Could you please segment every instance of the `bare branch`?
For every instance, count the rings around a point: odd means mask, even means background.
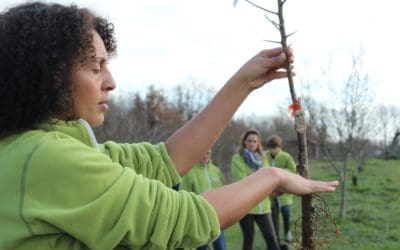
[[[270,13],[275,15],[279,15],[277,14],[279,13],[271,11],[260,6],[248,0],[245,1],[249,3],[257,8]]]
[[[281,42],[280,41],[266,40],[262,40],[265,41],[273,43],[281,44]]]
[[[327,152],[324,153],[325,157],[324,156],[325,160],[327,160],[333,169],[338,173],[342,172],[341,171],[336,165],[333,160],[332,157],[328,156],[330,154]],[[321,150],[327,151],[326,146],[321,146],[324,148]]]
[[[291,33],[287,35],[286,34],[286,38],[288,38],[294,34],[298,32],[296,31],[295,31]]]
[[[265,18],[274,25],[274,27],[278,29],[279,31],[280,29],[280,25],[278,23],[271,19],[266,15],[264,15]]]

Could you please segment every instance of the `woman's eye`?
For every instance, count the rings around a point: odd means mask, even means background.
[[[93,69],[93,71],[96,75],[97,74],[101,72],[101,69]]]

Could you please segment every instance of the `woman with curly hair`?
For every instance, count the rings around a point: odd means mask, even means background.
[[[241,67],[218,93],[206,108],[164,142],[154,145],[148,143],[128,144],[118,144],[113,142],[97,143],[91,128],[103,124],[104,113],[108,110],[109,94],[116,86],[107,64],[110,57],[115,53],[116,45],[112,24],[87,9],[70,6],[32,2],[10,8],[0,13],[0,225],[0,249],[169,249],[200,246],[215,239],[220,231],[238,220],[252,207],[273,192],[304,194],[316,192],[333,191],[338,183],[312,181],[274,169],[260,170],[242,181],[197,195],[183,191],[176,192],[170,188],[180,182],[180,176],[184,175],[215,141],[243,100],[255,89],[274,79],[286,77],[285,66],[286,57],[281,48],[261,51]],[[293,62],[291,50],[289,60]]]
[[[239,181],[244,179],[261,169],[268,168],[269,164],[261,143],[261,134],[255,129],[249,129],[241,136],[238,151],[232,158],[231,166],[232,176],[235,181]],[[250,250],[253,248],[254,234],[254,223],[257,224],[262,234],[267,246],[267,250],[279,250],[280,248],[271,215],[271,206],[269,197],[264,197],[266,198],[252,208],[239,222],[243,235],[243,245],[242,249],[246,250]]]

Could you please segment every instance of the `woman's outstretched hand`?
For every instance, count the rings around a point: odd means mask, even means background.
[[[264,50],[260,52],[253,57],[242,66],[236,73],[233,77],[238,79],[238,81],[247,83],[252,89],[258,88],[262,86],[266,83],[273,80],[287,77],[287,70],[286,55],[282,48],[278,46],[278,48]],[[288,52],[289,57],[288,60],[291,68],[294,59],[293,52],[289,47]]]
[[[338,184],[337,180],[328,182],[309,180],[285,170],[273,167],[259,169],[251,175],[237,182],[215,189],[206,192],[202,194],[214,208],[221,224],[221,228],[225,228],[236,222],[245,215],[248,211],[270,195],[285,193],[289,193],[297,195],[303,195],[321,192],[334,192]]]
[[[318,181],[306,179],[299,175],[288,172],[288,171],[276,168],[272,168],[278,173],[276,173],[281,179],[280,183],[273,193],[275,194],[284,193],[289,193],[297,195],[303,195],[321,192],[331,192],[335,191],[335,190],[338,185],[338,181],[327,181],[329,182],[322,181]]]

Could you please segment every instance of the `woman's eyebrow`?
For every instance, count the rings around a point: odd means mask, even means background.
[[[108,58],[106,57],[98,56],[94,56],[96,57],[91,57],[90,62],[94,63],[98,63],[101,64],[106,63],[108,62]]]
[[[99,56],[97,56],[96,55],[95,60],[101,64],[104,63],[108,62],[108,58]]]

